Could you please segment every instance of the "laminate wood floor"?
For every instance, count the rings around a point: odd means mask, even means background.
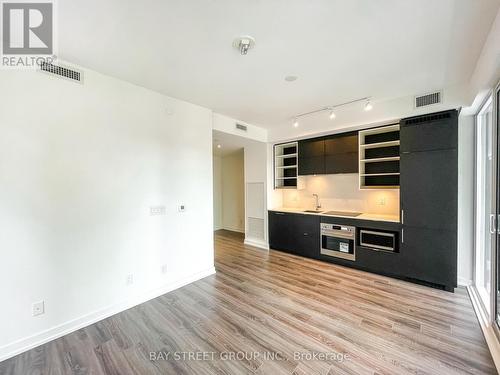
[[[466,291],[460,288],[454,294],[275,251],[267,252],[243,245],[241,235],[222,231],[216,234],[216,274],[128,310],[73,333],[0,363],[0,374],[278,374],[492,374],[496,372]]]

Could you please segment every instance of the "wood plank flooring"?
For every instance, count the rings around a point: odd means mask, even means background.
[[[243,245],[241,235],[220,230],[216,235],[216,274],[121,313],[8,360],[0,363],[0,374],[276,374],[497,374],[466,292],[459,288],[454,294],[274,251],[267,252]]]

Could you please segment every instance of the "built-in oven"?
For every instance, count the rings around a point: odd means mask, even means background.
[[[341,225],[335,224],[321,223],[321,246],[320,253],[323,255],[335,257],[353,261],[355,260],[355,250],[356,228],[352,226]]]

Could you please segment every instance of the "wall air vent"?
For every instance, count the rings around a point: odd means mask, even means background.
[[[432,105],[441,103],[442,99],[442,93],[439,91],[427,94],[418,96],[415,97],[415,108],[418,108]]]
[[[247,131],[247,126],[242,124],[236,123],[236,129],[243,131],[247,132],[245,131]]]
[[[50,63],[42,62],[40,65],[40,71],[48,74],[52,76],[56,76],[59,78],[63,78],[74,82],[83,83],[83,72],[78,70],[68,68],[56,65]]]

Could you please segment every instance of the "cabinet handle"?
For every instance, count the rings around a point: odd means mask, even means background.
[[[491,214],[490,217],[490,229],[489,227],[490,234],[495,234],[496,232],[495,223],[495,219],[496,219],[495,215]]]
[[[275,212],[276,215],[285,215],[285,213],[279,212]]]
[[[404,229],[402,229],[401,232],[401,243],[404,243]]]
[[[401,213],[401,224],[404,224],[404,211],[402,208]]]
[[[310,235],[306,232],[302,234],[305,236],[307,236]]]

